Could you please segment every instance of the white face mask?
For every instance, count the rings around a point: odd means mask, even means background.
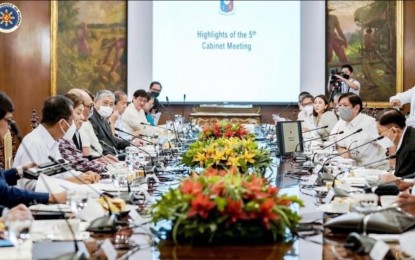
[[[387,149],[394,146],[394,144],[392,140],[388,137],[392,129],[388,132],[388,136],[387,134],[383,139],[377,141],[378,144],[384,148]]]
[[[303,110],[306,115],[311,115],[313,112],[313,107],[312,105],[308,105],[304,107],[303,106]]]
[[[71,141],[76,131],[75,121],[74,123],[73,121],[71,126],[69,126],[69,125],[66,121],[65,122],[68,126],[69,127],[67,131],[65,132],[64,133],[63,139],[65,139],[69,141]]]
[[[112,114],[113,110],[114,109],[108,106],[100,106],[100,109],[97,111],[99,115],[103,117],[103,118],[107,118]]]

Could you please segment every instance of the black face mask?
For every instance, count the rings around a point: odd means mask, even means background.
[[[160,93],[158,92],[152,92],[154,91],[150,92],[151,95],[156,98],[158,97]]]

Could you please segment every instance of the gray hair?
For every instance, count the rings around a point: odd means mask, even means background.
[[[103,99],[101,98],[105,97],[109,97],[114,101],[115,101],[115,97],[113,93],[111,91],[107,90],[100,90],[96,93],[95,98],[96,101]]]

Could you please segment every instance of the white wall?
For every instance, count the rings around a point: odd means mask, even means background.
[[[301,38],[301,90],[310,92],[313,96],[325,93],[325,86],[327,82],[325,78],[325,5],[325,1],[302,1],[301,10]]]
[[[326,81],[325,74],[325,1],[301,1],[301,71],[299,72],[301,81],[301,90],[308,91],[313,95],[324,94]],[[128,94],[130,98],[135,90],[142,88],[147,89],[152,80],[152,43],[153,39],[152,30],[152,1],[128,1]]]

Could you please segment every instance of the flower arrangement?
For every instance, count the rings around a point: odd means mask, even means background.
[[[246,128],[245,128],[240,124],[234,124],[228,121],[223,120],[218,122],[217,122],[212,125],[206,124],[203,128],[201,133],[200,134],[200,138],[201,140],[205,140],[213,138],[215,139],[225,137],[229,138],[232,137],[236,137],[241,139],[244,138],[252,138],[254,134],[250,134]]]
[[[257,143],[251,139],[240,139],[235,137],[229,138],[222,137],[217,139],[201,140],[195,142],[189,146],[189,148],[182,158],[182,164],[192,167],[198,167],[206,168],[213,167],[225,169],[232,167],[237,167],[243,173],[247,172],[249,168],[258,172],[265,173],[266,170],[270,165],[272,161],[269,153],[270,152],[264,149],[259,149]]]
[[[209,168],[203,174],[192,176],[186,179],[176,189],[171,189],[158,200],[152,209],[152,221],[156,223],[162,220],[170,220],[173,224],[171,235],[175,242],[182,241],[188,242],[201,241],[197,238],[203,238],[204,242],[227,241],[234,239],[242,239],[256,233],[258,239],[269,237],[274,241],[287,235],[287,230],[293,231],[301,218],[290,206],[296,204],[303,207],[303,203],[298,197],[279,194],[279,189],[268,184],[267,180],[256,175],[239,174],[235,168],[228,170],[221,170]]]

